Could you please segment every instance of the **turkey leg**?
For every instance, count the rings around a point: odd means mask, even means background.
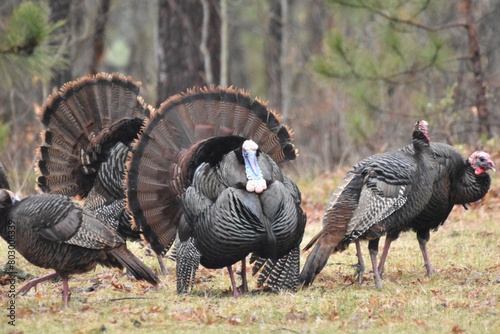
[[[380,276],[378,271],[377,260],[378,249],[379,241],[381,239],[377,238],[379,239],[370,240],[368,244],[369,251],[372,264],[372,267],[374,279],[376,287],[376,288],[381,289],[382,287]]]
[[[69,288],[68,281],[69,279],[66,275],[65,277],[61,276],[63,285],[63,296],[64,306],[67,307],[68,307],[70,293],[69,292]]]
[[[243,293],[248,293],[248,286],[246,274],[246,258],[244,258],[241,262],[241,276],[242,280],[241,291]]]
[[[378,267],[378,271],[381,278],[383,278],[384,275],[385,263],[390,247],[391,243],[396,239],[394,239],[388,236],[386,236],[384,245],[383,252],[382,252]]]
[[[358,258],[358,263],[356,266],[357,268],[354,277],[354,279],[358,278],[358,284],[361,285],[362,283],[365,267],[361,249],[360,242],[357,240],[355,240],[356,250],[356,254]]]
[[[239,290],[236,285],[236,282],[234,277],[234,273],[232,269],[232,265],[227,266],[232,286],[233,293],[233,297],[241,297],[241,294]]]
[[[430,238],[430,234],[428,230],[426,231],[418,231],[417,233],[417,237],[424,261],[425,266],[427,271],[427,275],[430,279],[433,275],[433,271],[428,254],[426,245]]]

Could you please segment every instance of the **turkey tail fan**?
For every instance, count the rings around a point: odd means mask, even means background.
[[[110,250],[109,253],[128,270],[136,279],[140,280],[144,280],[156,286],[160,281],[157,275],[138,258],[126,248],[125,243],[123,245],[117,248]]]
[[[179,219],[182,215],[179,195],[191,184],[190,177],[193,171],[187,168],[194,163],[190,159],[196,154],[198,146],[209,138],[225,136],[238,136],[255,141],[261,150],[279,163],[296,158],[297,152],[292,142],[292,131],[283,126],[279,115],[267,108],[266,104],[249,96],[246,92],[232,88],[212,87],[194,88],[170,98],[161,104],[154,116],[147,122],[139,139],[134,143],[127,167],[127,206],[133,217],[133,224],[139,227],[155,252],[160,253],[170,245],[175,236]]]
[[[262,288],[269,288],[273,291],[278,291],[286,290],[295,292],[297,289],[299,284],[298,280],[300,268],[300,248],[297,246],[290,251],[289,253],[275,261],[271,259],[256,257],[252,254],[250,261],[250,263],[254,263],[252,270],[252,275],[256,275],[260,270],[260,273],[257,279],[257,287]]]
[[[154,117],[147,121],[140,138],[134,144],[127,167],[127,206],[133,217],[133,224],[141,229],[155,252],[160,253],[171,244],[176,234],[178,222],[182,213],[179,195],[191,184],[189,164],[199,145],[209,138],[225,136],[237,136],[254,140],[262,151],[269,155],[278,163],[295,159],[298,154],[292,142],[292,131],[281,124],[280,116],[267,108],[266,104],[252,98],[245,92],[232,88],[207,87],[191,89],[170,98],[161,104]]]
[[[152,107],[145,104],[142,98],[138,96],[140,82],[133,82],[131,78],[117,73],[113,74],[100,73],[92,76],[86,76],[65,84],[59,91],[52,94],[46,101],[40,110],[38,116],[45,129],[41,132],[41,143],[36,152],[37,158],[35,169],[39,176],[37,181],[39,189],[43,192],[85,197],[92,185],[99,164],[110,148],[119,140],[123,142],[131,142],[136,138],[145,118],[149,118],[152,112]]]

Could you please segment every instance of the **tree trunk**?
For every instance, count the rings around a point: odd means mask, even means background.
[[[228,25],[229,21],[228,14],[227,0],[220,0],[221,6],[220,14],[221,20],[221,45],[220,66],[221,70],[220,75],[220,85],[223,87],[227,87],[229,78],[228,69],[229,40],[229,36]]]
[[[289,0],[281,0],[282,25],[281,26],[282,35],[281,42],[280,58],[281,80],[281,93],[282,97],[281,106],[281,114],[282,114],[284,123],[287,123],[292,95],[291,94],[291,69],[293,64],[289,57],[290,19],[290,15]]]
[[[476,105],[479,124],[480,135],[485,134],[489,137],[491,137],[491,129],[488,120],[488,114],[486,92],[486,87],[484,81],[484,75],[481,63],[481,55],[478,40],[477,31],[473,16],[472,4],[472,0],[464,0],[464,6],[466,18],[467,29],[469,44],[469,53],[472,70],[474,77],[476,89]]]
[[[158,105],[170,96],[181,92],[192,86],[202,86],[208,83],[219,84],[220,80],[220,18],[214,5],[214,0],[206,0],[208,6],[204,8],[199,0],[176,1],[172,0],[159,0],[159,59],[157,97]],[[204,12],[209,15],[204,36],[203,29],[203,22]],[[207,76],[207,65],[212,76]],[[206,50],[204,55],[202,49]]]
[[[270,18],[268,27],[269,31],[269,35],[267,43],[266,61],[268,90],[269,107],[281,110],[282,104],[281,58],[282,44],[282,11],[281,0],[269,0],[269,6]]]
[[[66,20],[66,23],[54,32],[62,35],[62,39],[59,44],[59,53],[61,53],[65,59],[69,60],[70,22],[70,0],[50,0],[49,3],[51,10],[51,22],[55,23],[62,20]],[[67,66],[65,69],[59,70],[55,73],[50,83],[51,89],[57,89],[67,82],[72,80],[71,66]]]
[[[104,56],[104,45],[105,31],[106,25],[110,4],[110,0],[102,0],[99,4],[99,11],[98,16],[96,20],[96,24],[94,36],[93,41],[93,51],[92,60],[89,71],[92,75],[98,73],[102,63]]]

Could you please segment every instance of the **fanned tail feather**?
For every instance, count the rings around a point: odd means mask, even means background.
[[[177,291],[179,294],[188,292],[193,287],[196,277],[196,273],[198,269],[200,262],[201,255],[197,249],[194,242],[194,238],[190,238],[186,241],[180,241],[176,242],[175,248],[176,252],[176,264],[177,286]]]
[[[142,125],[142,120],[150,116],[152,109],[138,96],[140,83],[120,74],[99,73],[91,76],[86,76],[65,84],[59,91],[52,94],[43,105],[38,116],[44,128],[41,134],[41,144],[36,151],[37,157],[35,169],[39,176],[37,181],[39,189],[43,192],[85,197],[92,186],[100,161],[98,159],[100,154],[106,154],[105,150],[111,148],[118,140],[122,141],[126,140],[130,141],[134,138]]]
[[[253,263],[252,275],[256,275],[260,271],[257,281],[257,288],[265,287],[269,288],[273,291],[296,291],[299,284],[298,278],[300,267],[300,250],[298,246],[289,251],[289,253],[277,260],[267,259],[262,258],[252,255],[249,263]]]

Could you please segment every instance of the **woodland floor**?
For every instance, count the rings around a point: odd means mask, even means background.
[[[162,287],[154,288],[147,284],[128,278],[118,271],[100,267],[91,273],[70,277],[71,300],[69,308],[62,309],[61,282],[46,282],[24,295],[9,299],[7,276],[0,279],[0,307],[0,333],[116,333],[141,332],[175,333],[192,332],[214,333],[227,332],[250,333],[328,333],[332,332],[353,333],[500,333],[500,224],[495,216],[500,213],[500,188],[493,173],[494,186],[485,199],[474,205],[467,211],[457,206],[444,226],[432,234],[428,247],[436,275],[430,279],[426,277],[422,258],[414,233],[403,234],[399,240],[393,243],[387,262],[383,290],[375,289],[371,273],[366,271],[362,286],[353,283],[355,252],[353,245],[343,253],[332,255],[326,268],[320,273],[311,287],[292,294],[251,293],[239,299],[231,297],[229,277],[226,270],[199,270],[197,285],[191,293],[180,296],[176,294],[174,261],[166,260],[172,274],[163,277]],[[337,173],[299,181],[308,218],[304,246],[320,228],[322,215],[329,196],[343,175]],[[51,272],[32,266],[17,254],[16,265],[31,274],[40,276]],[[135,243],[128,247],[157,271],[157,262]],[[8,308],[12,299],[15,303],[15,326],[9,325]],[[7,243],[0,241],[0,265],[6,262]],[[369,261],[365,242],[363,246],[367,265]],[[25,281],[17,280],[15,285],[18,290]],[[255,286],[255,278],[251,278],[249,284],[251,288]],[[301,264],[305,262],[306,253],[302,255]]]

